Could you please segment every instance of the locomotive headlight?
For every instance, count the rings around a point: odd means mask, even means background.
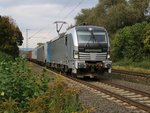
[[[107,58],[108,59],[110,59],[110,55],[108,53]]]
[[[79,58],[79,54],[78,51],[74,50],[74,54],[73,52],[74,56],[74,58],[77,59]]]

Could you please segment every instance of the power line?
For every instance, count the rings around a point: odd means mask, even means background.
[[[56,21],[55,24],[56,22],[56,28],[58,33],[58,35],[64,23],[65,22],[66,25],[66,22],[65,21]],[[63,20],[67,18],[71,13],[72,15],[72,12],[76,10],[83,2],[85,0],[81,0],[69,13],[63,18]],[[58,23],[62,23],[60,27],[60,29],[58,29]]]
[[[66,4],[62,7],[64,8],[61,8],[57,15],[62,15],[62,13],[63,13],[66,8],[67,10],[67,8],[71,3],[73,1],[70,0],[69,3]]]
[[[64,16],[63,20],[64,19],[68,18],[69,15],[73,13],[71,12],[73,12],[86,0],[81,0],[69,13],[65,16]],[[50,25],[46,25],[46,26],[40,29],[28,38],[28,39],[32,39],[31,38],[39,33],[48,27]],[[58,14],[59,14],[65,10],[68,5],[67,3],[60,11]]]
[[[46,27],[50,25],[45,25],[47,26],[40,29],[28,38],[30,39],[34,37],[33,36],[37,35],[39,33],[45,29],[46,28],[48,28]],[[70,1],[68,5],[67,3],[63,8],[61,8],[57,15],[61,14],[66,8],[71,2]]]
[[[32,40],[34,38],[38,39],[42,38],[43,39],[48,39],[50,37],[40,36],[42,37],[38,36],[40,37],[32,37]]]
[[[28,38],[29,39],[30,39],[34,36],[39,33],[45,29],[50,25],[48,23],[48,25],[40,29]]]
[[[81,0],[70,12],[62,19],[66,19],[71,13],[72,15],[72,11],[73,13],[76,9],[77,8],[86,0]]]

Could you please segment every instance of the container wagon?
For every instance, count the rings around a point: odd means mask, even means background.
[[[43,45],[39,47],[37,47],[37,62],[42,65],[46,64],[45,63],[45,52],[44,45]]]
[[[32,61],[36,63],[37,61],[37,48],[35,48],[32,50],[32,54],[31,61]]]

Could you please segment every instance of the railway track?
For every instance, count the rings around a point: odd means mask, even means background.
[[[126,90],[126,91],[133,92],[140,95],[147,97],[149,97],[150,99],[150,93],[145,92],[138,90],[127,87],[122,85],[111,82],[111,80],[107,80],[109,81],[102,81],[100,82],[111,86],[114,87]]]
[[[127,87],[112,83],[109,81],[97,82],[93,82],[93,83],[82,80],[69,76],[63,75],[56,71],[48,69],[51,71],[55,74],[59,74],[61,76],[65,77],[74,81],[78,83],[79,84],[83,85],[97,91],[98,93],[101,92],[100,96],[101,95],[102,95],[106,97],[108,96],[109,98],[113,98],[113,99],[114,102],[118,102],[118,100],[125,104],[124,106],[129,106],[127,107],[131,106],[135,109],[137,110],[135,111],[140,111],[144,113],[150,113],[150,94],[148,93],[143,92],[138,90],[132,89]]]
[[[67,76],[67,78],[68,78],[74,81],[84,85],[97,91],[99,91],[105,94],[105,96],[109,96],[109,98],[113,97],[115,102],[115,100],[119,100],[123,102],[121,103],[125,103],[128,105],[126,106],[131,106],[137,108],[135,109],[143,111],[149,113],[150,113],[150,94],[148,93],[147,93],[137,90],[126,87],[106,81],[104,82],[94,82],[94,84],[89,82],[74,78],[74,77]],[[66,78],[66,75],[62,75],[65,76]]]
[[[112,73],[122,74],[131,75],[138,77],[142,77],[148,79],[150,79],[150,73],[146,73],[134,72],[122,70],[112,69]]]
[[[82,80],[72,77],[64,75],[63,76],[68,78],[76,82],[84,85],[90,88],[100,92],[104,93],[105,96],[109,96],[109,98],[113,97],[115,102],[115,100],[118,100],[122,101],[122,102],[127,104],[127,106],[131,106],[136,108],[137,110],[141,110],[146,112],[149,113],[150,113],[150,94],[148,93],[147,93],[137,90],[122,86],[117,84],[113,84],[113,83],[107,81],[103,82],[95,82],[93,83]],[[59,74],[59,73],[55,71],[55,73]]]
[[[94,84],[81,80],[75,78],[69,77],[71,79],[75,81],[85,85],[91,88],[106,94],[110,96],[109,99],[110,97],[114,97],[114,98],[122,101],[123,102],[127,103],[129,107],[129,105],[130,105],[135,107],[141,110],[143,110],[149,113],[150,113],[150,94],[140,91],[129,88],[126,87],[126,88],[122,86],[114,87],[114,83],[113,85],[110,83],[108,83],[104,82],[106,83],[97,82],[96,85],[94,81]]]

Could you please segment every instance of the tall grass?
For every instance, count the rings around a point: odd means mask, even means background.
[[[137,62],[133,62],[129,60],[125,59],[123,60],[121,60],[117,62],[114,62],[114,65],[125,66],[139,67],[141,68],[150,69],[150,60],[148,60]]]
[[[123,67],[127,69],[135,70],[136,72],[136,70],[139,71],[141,71],[138,69],[145,70],[150,70],[150,59],[147,58],[146,60],[138,62],[134,62],[128,59],[124,59],[116,62],[113,62],[113,67],[118,68],[123,68]]]
[[[48,85],[48,90],[42,95],[32,99],[29,102],[29,106],[30,112],[41,113],[68,113],[77,112],[81,111],[81,106],[79,102],[78,93],[78,89],[75,89],[69,88],[67,84],[62,80],[58,78],[56,80]]]

